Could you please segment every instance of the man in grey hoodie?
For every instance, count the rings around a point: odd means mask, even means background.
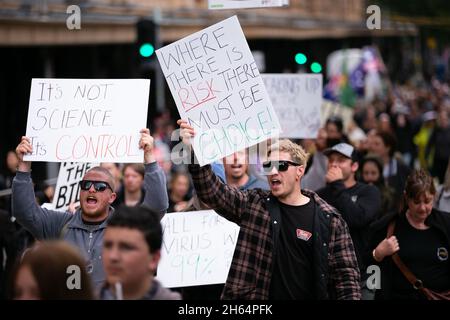
[[[121,206],[108,222],[104,238],[103,259],[106,275],[106,281],[100,292],[100,299],[105,300],[181,300],[180,294],[163,287],[154,277],[160,258],[160,251],[162,243],[162,227],[157,213],[146,207],[127,207]]]
[[[31,176],[31,162],[23,160],[24,155],[33,152],[29,137],[23,137],[16,149],[19,160],[18,170],[12,184],[12,196],[13,214],[19,223],[31,233],[36,239],[54,239],[61,238],[75,245],[84,256],[87,262],[87,270],[90,275],[96,288],[106,280],[101,258],[103,238],[108,219],[113,215],[114,209],[110,206],[116,197],[114,186],[114,180],[108,170],[100,167],[94,167],[86,173],[80,184],[80,208],[73,214],[69,212],[60,212],[42,208],[36,203]],[[155,161],[153,154],[153,140],[148,129],[142,129],[139,147],[144,150],[145,175],[144,180],[145,196],[143,204],[147,205],[162,216],[168,208],[168,198],[166,188],[166,179],[162,170]]]

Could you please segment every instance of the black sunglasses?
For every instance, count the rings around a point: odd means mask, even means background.
[[[112,190],[110,191],[113,191],[111,187],[107,182],[101,181],[81,180],[80,183],[81,190],[88,191],[91,187],[93,184],[94,186],[95,191],[99,192],[103,192],[104,191],[108,188]]]
[[[263,170],[264,174],[268,175],[272,172],[273,168],[276,168],[278,172],[283,172],[287,171],[290,165],[294,166],[298,166],[302,165],[288,160],[281,160],[279,161],[269,161],[263,162]]]

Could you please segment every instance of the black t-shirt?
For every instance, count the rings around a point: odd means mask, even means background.
[[[450,289],[450,282],[449,247],[445,239],[444,235],[435,228],[431,227],[425,230],[419,230],[410,225],[406,218],[403,214],[397,221],[395,231],[395,235],[399,242],[400,249],[398,253],[401,259],[404,263],[418,279],[422,280],[425,287],[432,289],[436,291],[441,291]],[[393,299],[413,299],[418,297],[417,292],[407,280],[398,268],[394,264],[392,279],[393,279],[392,288]]]
[[[314,299],[313,266],[313,255],[314,205],[311,199],[307,204],[300,206],[292,206],[280,203],[281,219],[281,224],[279,240],[275,255],[274,266],[274,270],[271,281],[270,294],[270,299],[289,300],[293,299],[297,300]]]

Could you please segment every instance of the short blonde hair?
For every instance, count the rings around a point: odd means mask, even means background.
[[[276,151],[289,153],[293,161],[302,165],[306,167],[307,162],[309,157],[309,154],[299,145],[295,143],[288,139],[283,139],[278,141],[278,143],[272,144],[269,149],[268,154],[270,157],[271,152]]]

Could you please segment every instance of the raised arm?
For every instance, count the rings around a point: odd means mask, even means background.
[[[249,191],[241,191],[235,188],[229,186],[222,182],[212,171],[210,164],[202,167],[196,164],[189,164],[189,172],[191,173],[195,189],[198,196],[202,201],[212,208],[217,210],[218,213],[227,219],[234,222],[239,223],[244,212],[249,202]],[[190,139],[195,133],[192,127],[188,125],[185,120],[178,120],[181,130],[181,136],[186,146],[190,147]]]
[[[21,141],[16,150],[19,160],[18,169],[12,185],[12,213],[17,218],[18,222],[34,236],[38,239],[58,238],[64,225],[71,217],[70,213],[61,212],[44,209],[39,206],[36,201],[31,178],[31,162],[23,160],[23,156],[27,153],[31,153],[32,149],[30,141],[28,137],[22,137]]]
[[[165,174],[156,161],[153,153],[154,145],[154,140],[150,133],[149,129],[143,129],[140,131],[141,135],[139,143],[140,148],[144,150],[144,161],[145,171],[144,182],[145,196],[143,204],[158,212],[163,215],[167,211],[169,204],[167,190],[166,178]]]

